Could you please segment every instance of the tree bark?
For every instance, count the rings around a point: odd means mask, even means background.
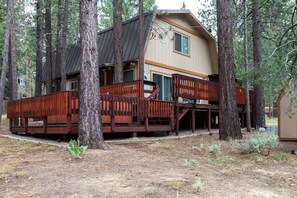
[[[7,13],[6,24],[4,40],[3,58],[2,67],[0,81],[0,125],[1,123],[1,119],[3,108],[4,93],[5,85],[5,81],[7,73],[8,68],[9,50],[9,44],[10,34],[12,27],[12,22],[13,4],[13,0],[8,0],[7,3]]]
[[[242,137],[236,101],[236,94],[235,71],[235,67],[233,53],[232,22],[231,17],[230,4],[230,0],[217,0],[217,9],[218,31],[218,51],[219,73],[219,119],[219,136],[220,140],[241,139]]]
[[[115,69],[115,83],[119,83],[123,82],[123,74],[122,55],[122,4],[123,4],[122,0],[113,0],[114,14],[114,49]]]
[[[52,49],[51,38],[52,40],[51,31],[51,1],[49,0],[47,1],[46,2],[46,6],[45,21],[46,47],[46,93],[49,94],[52,92]]]
[[[65,0],[64,3],[64,16],[62,30],[62,48],[61,65],[61,86],[60,84],[61,91],[65,91],[66,89],[66,67],[67,49],[67,42],[68,24],[68,0]]]
[[[55,73],[55,77],[59,76],[61,73],[61,65],[62,49],[62,45],[63,39],[62,41],[62,36],[63,16],[63,5],[62,7],[63,0],[58,0],[58,5],[57,20],[57,24],[56,41],[56,54]],[[57,92],[58,90],[57,91],[58,85],[57,83],[55,88]]]
[[[143,7],[143,0],[139,0],[139,80],[144,80],[144,24]]]
[[[247,37],[247,4],[246,0],[243,0],[244,10],[244,38],[243,43],[244,51],[244,61],[245,71],[248,75],[249,70],[248,61],[248,51],[247,47],[248,42]],[[246,114],[246,127],[248,132],[251,132],[251,120],[250,103],[249,86],[249,77],[247,77],[245,81],[245,88],[246,104],[246,108],[245,112]]]
[[[79,136],[78,138],[81,145],[86,145],[90,148],[97,148],[106,149],[108,148],[104,141],[103,134],[101,128],[100,102],[99,83],[98,55],[97,36],[97,0],[80,0],[80,33],[81,41],[82,61],[82,65],[80,73],[80,97],[79,120]]]
[[[18,89],[17,76],[17,72],[16,53],[15,43],[14,18],[14,13],[12,10],[11,17],[11,23],[10,40],[9,45],[10,43],[9,50],[9,73],[9,99],[10,101],[19,99],[18,98]],[[14,9],[14,3],[12,0],[12,6]]]
[[[262,57],[261,50],[261,42],[260,38],[261,34],[260,25],[260,21],[259,4],[258,0],[253,0],[253,17],[252,15],[253,21],[253,50],[254,64],[257,69],[257,72],[255,78],[256,83],[254,87],[255,93],[255,102],[256,124],[256,128],[261,127],[265,127],[265,113],[264,88],[263,83],[265,83],[261,80],[262,74],[262,65],[261,61]]]
[[[35,87],[35,96],[40,96],[42,92],[42,48],[43,50],[42,43],[42,17],[41,4],[39,0],[36,0],[36,68]]]

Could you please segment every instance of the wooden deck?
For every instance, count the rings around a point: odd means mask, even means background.
[[[210,131],[212,126],[216,126],[214,112],[218,112],[218,84],[215,82],[208,81],[175,74],[172,77],[172,96],[175,101],[166,101],[158,100],[159,88],[156,83],[147,81],[136,81],[106,86],[100,88],[100,104],[102,128],[104,133],[135,132],[151,132],[160,131],[169,132],[175,130],[177,135],[179,134],[180,122],[184,116],[191,114],[191,118],[190,125],[193,132],[196,128],[195,124],[197,121],[196,112],[204,112],[204,123]],[[78,134],[79,93],[74,91],[67,91],[36,97],[23,99],[9,102],[7,108],[7,116],[10,121],[10,131],[14,133],[43,134]],[[238,110],[241,114],[243,124],[244,122],[243,109],[245,105],[245,91],[241,87],[237,87],[237,96]],[[183,99],[189,99],[194,102],[186,104],[180,101]],[[209,102],[204,104],[196,104],[197,99]],[[253,105],[254,97],[251,91],[251,104]]]

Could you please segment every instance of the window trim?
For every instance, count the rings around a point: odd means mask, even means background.
[[[190,55],[191,51],[190,44],[190,36],[184,34],[178,31],[174,31],[173,34],[174,32],[173,45],[173,52],[178,54],[183,55],[187,57],[191,57]],[[188,38],[188,54],[178,51],[175,49],[175,34],[177,34],[181,35],[181,41],[182,41],[182,37],[184,37]],[[182,47],[182,42],[181,44]]]

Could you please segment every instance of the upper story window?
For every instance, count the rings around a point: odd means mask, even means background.
[[[175,44],[175,51],[179,52],[186,55],[189,55],[189,37],[186,36],[178,33],[176,31],[175,34],[174,38]]]
[[[78,81],[76,80],[77,81],[72,81],[71,84],[71,89],[72,91],[77,90],[78,90]]]

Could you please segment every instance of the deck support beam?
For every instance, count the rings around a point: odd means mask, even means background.
[[[43,127],[44,133],[47,133],[47,130],[48,120],[46,115],[44,118],[43,116]]]
[[[175,131],[177,137],[179,134],[179,109],[178,98],[175,98],[176,108],[175,116],[176,116]]]
[[[196,132],[195,131],[195,120],[196,122],[195,117],[195,112],[196,100],[194,100],[192,111],[192,124],[191,129],[192,127],[192,133]]]
[[[211,129],[211,111],[209,106],[208,113],[208,131],[212,130]]]

